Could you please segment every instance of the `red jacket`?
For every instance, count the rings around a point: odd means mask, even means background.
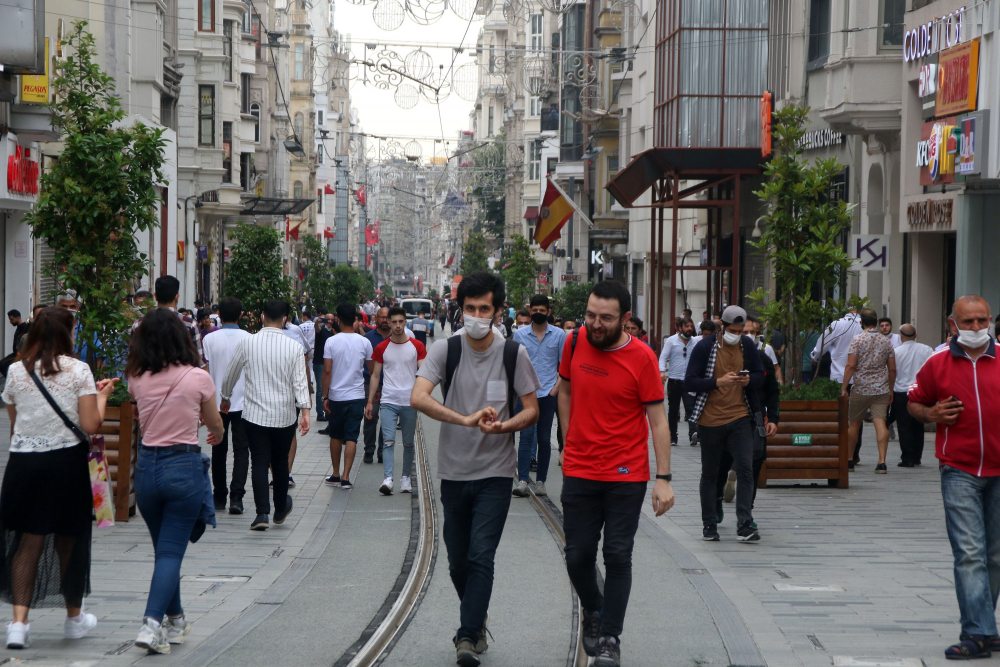
[[[985,352],[974,362],[954,338],[949,347],[934,354],[924,363],[908,393],[909,401],[929,405],[955,397],[962,401],[964,409],[954,425],[937,424],[936,443],[936,455],[942,465],[947,465],[979,477],[1000,476],[1000,432],[993,421],[1000,415],[1000,362],[997,358],[995,342],[991,339]]]

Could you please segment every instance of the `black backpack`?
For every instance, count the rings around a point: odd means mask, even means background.
[[[518,397],[515,392],[514,383],[518,353],[518,349],[522,346],[511,339],[505,339],[503,354],[503,364],[507,379],[507,395],[509,416],[513,416],[515,403]],[[445,401],[447,396],[454,374],[460,362],[462,354],[462,335],[454,335],[448,339],[448,345],[445,375],[442,385],[442,391]]]

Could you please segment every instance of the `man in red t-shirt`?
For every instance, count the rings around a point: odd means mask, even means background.
[[[675,504],[671,487],[669,430],[663,406],[664,396],[656,357],[650,347],[624,332],[624,325],[631,317],[631,297],[623,285],[615,281],[597,282],[589,296],[585,316],[585,335],[568,335],[560,366],[559,413],[565,441],[562,495],[567,571],[583,606],[583,642],[586,653],[597,658],[596,664],[617,667],[620,663],[620,641],[632,580],[631,554],[650,474],[647,438],[651,430],[658,471],[651,498],[658,517]],[[605,588],[602,596],[596,580],[596,554],[602,527],[604,532]]]

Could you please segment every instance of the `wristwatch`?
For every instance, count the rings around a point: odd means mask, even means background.
[[[672,481],[672,474],[667,474],[665,475],[656,475],[656,480],[664,480],[670,482]]]

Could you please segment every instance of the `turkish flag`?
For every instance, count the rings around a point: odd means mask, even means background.
[[[361,206],[366,206],[366,199],[365,186],[361,184],[355,192],[355,194]]]
[[[335,192],[333,188],[328,184],[326,184],[324,190],[324,194],[331,195],[335,195]]]
[[[299,230],[302,223],[300,222],[295,225],[295,226],[290,228],[289,232],[289,236],[297,242],[299,238]]]
[[[378,233],[372,225],[368,225],[365,229],[366,244],[369,246],[375,246],[379,241],[379,237]]]
[[[323,238],[332,239],[336,238],[335,235],[335,230],[331,230],[329,227],[325,227],[323,234]]]

